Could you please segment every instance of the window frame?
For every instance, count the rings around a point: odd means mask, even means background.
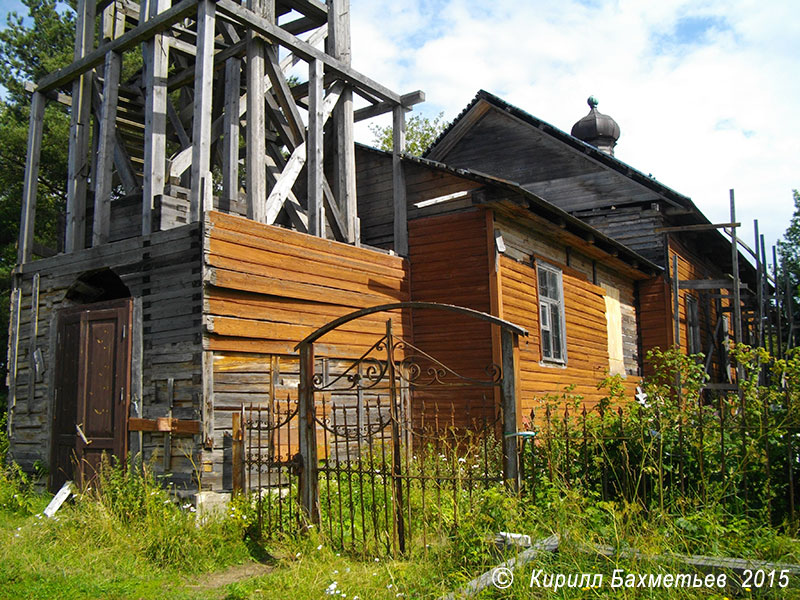
[[[539,315],[540,355],[542,363],[561,366],[566,366],[568,357],[563,286],[563,270],[545,262],[536,261],[536,267],[537,285],[536,290]],[[541,285],[543,271],[555,275],[558,298],[543,295]],[[560,357],[554,356],[553,350],[554,346],[553,341],[557,332],[560,345]],[[558,311],[558,331],[554,332],[553,323],[553,306]],[[545,334],[550,341],[549,357],[545,352]]]

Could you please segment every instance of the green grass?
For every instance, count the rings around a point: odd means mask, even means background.
[[[119,469],[107,469],[99,492],[89,488],[50,519],[39,515],[50,497],[37,495],[21,475],[10,470],[0,474],[0,598],[99,598],[256,599],[317,600],[327,598],[374,600],[405,598],[436,599],[513,556],[498,554],[488,537],[497,530],[523,532],[538,540],[557,532],[562,537],[559,552],[542,556],[516,573],[516,583],[507,590],[486,589],[477,598],[710,598],[734,597],[734,589],[611,589],[612,570],[621,568],[633,573],[688,573],[685,567],[601,556],[589,549],[592,543],[637,549],[647,554],[679,553],[745,557],[800,564],[800,542],[776,530],[711,507],[695,507],[669,515],[644,512],[639,506],[600,501],[587,493],[555,486],[533,498],[510,496],[498,488],[476,495],[460,517],[460,526],[428,538],[428,548],[417,542],[403,558],[338,552],[320,531],[268,541],[252,539],[252,509],[241,499],[225,515],[199,520],[187,505],[181,506],[150,477]],[[532,569],[541,569],[546,573],[603,573],[605,585],[598,589],[529,588]],[[238,580],[217,576],[234,566],[262,560],[269,565],[265,574]],[[793,590],[775,589],[757,594],[753,591],[736,597],[800,598],[800,581],[792,581]]]

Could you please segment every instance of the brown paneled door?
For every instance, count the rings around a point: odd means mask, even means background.
[[[130,298],[64,309],[59,315],[58,334],[56,346],[55,399],[51,488],[57,490],[67,479],[88,480],[93,476],[100,464],[103,454],[123,459],[127,449],[127,421],[130,393],[130,357],[131,301]]]

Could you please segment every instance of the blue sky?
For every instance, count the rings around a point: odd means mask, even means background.
[[[599,109],[617,119],[622,131],[616,157],[693,199],[713,222],[728,222],[728,189],[735,188],[740,232],[752,246],[754,218],[770,244],[784,232],[793,211],[791,189],[800,187],[800,123],[796,106],[800,93],[800,20],[793,0],[720,0],[494,0],[488,3],[471,0],[351,0],[354,67],[402,93],[423,89],[428,99],[419,111],[432,117],[442,111],[452,119],[482,87],[565,131],[588,111],[585,98],[593,94],[600,100]],[[370,141],[370,132],[364,127],[357,134],[362,141]]]
[[[27,14],[27,8],[18,0],[0,0],[0,25],[5,26],[7,19],[7,15],[11,12],[16,12],[20,14]]]
[[[498,0],[483,3],[471,0],[351,0],[354,68],[402,93],[422,88],[428,99],[418,110],[431,117],[442,111],[452,120],[481,87],[567,132],[587,111],[586,98],[594,94],[600,101],[599,109],[615,118],[622,129],[616,157],[693,199],[713,222],[728,222],[728,188],[736,189],[738,217],[745,225],[740,233],[751,244],[753,219],[758,219],[770,245],[783,234],[793,210],[791,190],[800,187],[800,123],[796,106],[800,93],[800,20],[794,0]],[[26,11],[19,0],[0,0],[0,25],[10,11]],[[371,142],[372,135],[365,125],[356,130],[359,141]]]

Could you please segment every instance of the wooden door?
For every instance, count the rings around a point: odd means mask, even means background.
[[[67,309],[60,314],[56,350],[56,367],[54,429],[51,488],[58,489],[69,478],[90,479],[98,467],[104,453],[124,459],[127,448],[127,420],[129,404],[131,299],[124,299]]]

